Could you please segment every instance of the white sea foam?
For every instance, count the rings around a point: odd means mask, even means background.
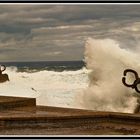
[[[140,58],[138,48],[137,52],[128,50],[129,49],[123,49],[119,47],[119,43],[113,40],[109,39],[98,40],[89,38],[87,41],[85,47],[85,60],[87,68],[75,71],[69,71],[57,72],[44,70],[44,71],[35,72],[31,73],[23,72],[18,72],[16,67],[7,67],[5,72],[9,74],[10,81],[5,83],[0,83],[0,95],[11,96],[29,97],[33,97],[37,99],[37,105],[46,105],[64,107],[80,108],[87,109],[107,111],[127,112],[132,113],[135,107],[136,103],[136,98],[132,95],[135,95],[135,90],[125,87],[122,82],[123,71],[128,68],[134,69],[140,74]],[[134,76],[130,75],[128,81],[132,80]]]
[[[65,107],[80,108],[80,107],[76,100],[76,97],[80,91],[80,93],[88,84],[88,75],[87,77],[88,70],[84,68],[80,70],[74,71],[68,71],[58,72],[43,70],[45,71],[36,72],[32,73],[22,72],[17,72],[17,68],[15,67],[7,67],[6,71],[5,71],[9,76],[10,81],[5,83],[1,83],[0,86],[0,95],[10,96],[29,97],[33,97],[37,99],[37,104],[40,105],[45,105],[56,106]]]
[[[97,110],[110,111],[129,112],[133,112],[134,108],[136,104],[136,99],[134,96],[135,90],[126,87],[122,84],[122,80],[123,72],[125,69],[130,68],[135,70],[140,73],[140,57],[138,54],[131,51],[127,49],[123,49],[119,47],[119,45],[116,41],[109,39],[93,39],[89,38],[86,43],[85,48],[85,61],[87,65],[87,68],[92,70],[92,71],[89,75],[90,82],[88,87],[84,92],[83,97],[84,101],[83,102],[85,107],[89,109]],[[129,76],[129,81],[132,80],[132,76],[133,75]]]

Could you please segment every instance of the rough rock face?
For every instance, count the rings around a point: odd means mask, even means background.
[[[9,76],[6,74],[0,74],[0,83],[2,83],[8,81],[9,81]]]
[[[9,81],[9,76],[6,74],[2,74],[2,72],[6,70],[6,66],[4,65],[0,65],[0,83],[2,83],[8,81]]]

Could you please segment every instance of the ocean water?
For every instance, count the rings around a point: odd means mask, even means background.
[[[84,55],[85,57],[85,61],[87,69],[89,69],[92,71],[88,74],[89,76],[89,82],[88,86],[84,91],[83,97],[82,97],[84,105],[84,107],[89,109],[101,111],[107,111],[120,112],[133,113],[134,109],[136,106],[137,102],[137,98],[140,98],[140,94],[136,93],[136,91],[123,85],[122,82],[123,73],[125,69],[132,69],[138,72],[139,76],[140,74],[140,52],[139,45],[136,47],[132,48],[125,48],[127,47],[122,48],[120,47],[120,43],[118,41],[107,38],[105,39],[95,39],[89,38],[86,43],[85,46],[85,51]],[[132,83],[133,83],[135,79],[134,75],[131,74],[127,74],[127,82]]]
[[[80,69],[84,67],[85,65],[84,61],[36,61],[34,62],[0,62],[0,64],[3,64],[8,67],[14,67],[14,66],[18,68],[18,72],[35,72],[44,70],[53,71],[59,72],[68,71],[75,71]]]
[[[7,73],[9,76],[10,81],[5,83],[1,83],[0,93],[1,95],[10,96],[28,97],[32,97],[36,98],[37,104],[40,105],[58,106],[61,107],[80,108],[84,108],[80,105],[81,100],[77,102],[78,95],[79,97],[83,90],[83,89],[87,87],[88,83],[88,71],[85,67],[85,63],[82,61],[43,61],[39,62],[1,62],[0,65],[4,64],[6,66],[6,70],[2,73]]]
[[[133,69],[137,71],[140,76],[140,51],[139,46],[133,49],[125,48],[121,48],[119,43],[115,40],[109,39],[95,39],[89,38],[85,44],[84,61],[71,61],[67,62],[63,61],[59,62],[58,61],[52,62],[53,61],[39,62],[6,62],[0,64],[5,64],[8,68],[3,72],[9,74],[10,81],[0,84],[0,95],[11,96],[30,97],[34,97],[37,101],[37,105],[43,105],[63,107],[74,108],[78,108],[91,110],[102,111],[107,111],[120,112],[133,113],[137,103],[137,98],[139,98],[140,94],[137,94],[134,89],[129,88],[125,87],[122,83],[123,71],[126,69]],[[135,81],[134,76],[128,74],[127,81]]]

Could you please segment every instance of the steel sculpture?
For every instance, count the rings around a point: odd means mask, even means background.
[[[136,90],[136,92],[140,93],[140,89],[138,88],[138,84],[140,84],[140,79],[137,72],[134,70],[130,69],[126,69],[126,71],[125,69],[123,73],[124,77],[122,79],[122,83],[126,86]],[[135,75],[135,79],[132,84],[130,84],[126,83],[126,77],[127,73],[133,73]]]

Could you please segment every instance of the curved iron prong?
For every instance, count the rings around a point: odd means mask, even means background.
[[[135,90],[139,93],[140,93],[140,89],[139,91],[136,85],[135,88]]]
[[[140,92],[140,91],[137,86],[138,86],[139,83],[140,85],[140,78],[139,78],[135,80],[133,84],[133,87],[131,88],[135,88],[135,89],[139,94]]]
[[[134,84],[127,84],[125,80],[127,79],[124,77],[122,78],[122,82],[125,86],[130,87],[134,86],[132,85]]]
[[[136,90],[136,92],[140,93],[140,91],[137,86],[138,86],[139,83],[140,85],[140,79],[137,72],[131,69],[126,69],[123,74],[125,77],[129,71],[130,72],[134,74],[136,79],[134,81],[132,85],[131,83],[131,85],[126,83],[126,78],[124,77],[122,78],[122,82],[125,86],[130,87],[131,87],[131,88]]]
[[[139,77],[137,72],[131,69],[126,69],[125,71],[124,69],[123,75],[126,76],[128,72],[130,72],[134,74],[136,79],[140,78]],[[134,87],[134,83],[132,84],[127,84],[126,82],[126,78],[124,77],[122,78],[122,82],[125,86],[130,87],[134,88],[132,87]]]
[[[139,78],[138,73],[134,70],[130,69],[126,69],[123,74],[125,77],[128,72],[134,73],[136,79],[138,79]]]

